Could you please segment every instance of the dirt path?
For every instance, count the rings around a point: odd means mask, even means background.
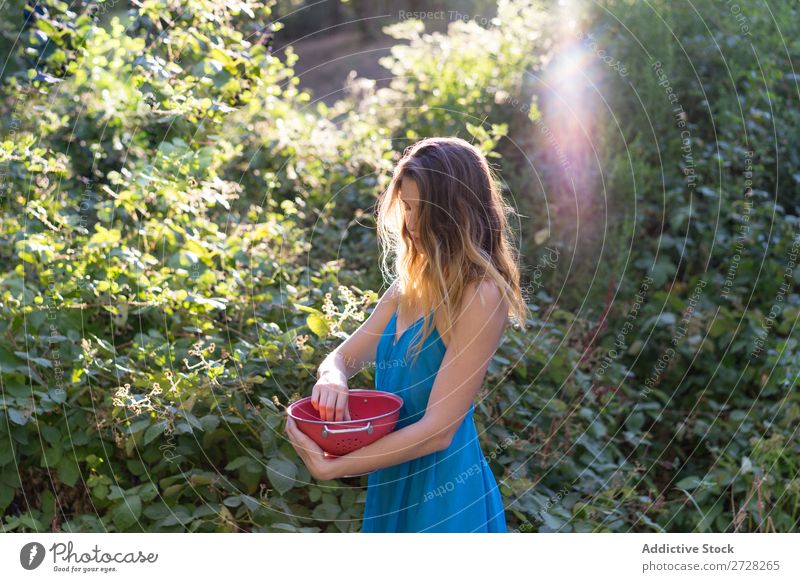
[[[314,99],[319,99],[330,105],[342,96],[342,90],[349,73],[354,70],[358,76],[375,79],[381,87],[388,84],[389,72],[377,63],[380,58],[388,55],[390,47],[399,41],[384,35],[375,40],[365,41],[356,31],[348,30],[342,31],[324,31],[297,41],[291,45],[299,57],[295,67],[301,86],[312,91]],[[284,45],[276,45],[276,54],[280,56]]]

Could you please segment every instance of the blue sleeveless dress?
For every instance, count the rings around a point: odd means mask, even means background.
[[[446,449],[368,473],[368,486],[361,532],[507,533],[507,529],[503,505],[498,486],[482,452],[473,418],[473,403]],[[395,431],[421,419],[424,415],[433,384],[446,350],[444,343],[435,328],[427,338],[416,361],[412,366],[413,351],[406,357],[406,350],[423,322],[421,317],[404,332],[394,345],[397,311],[394,312],[379,341],[376,356],[375,388],[399,395],[404,401]]]

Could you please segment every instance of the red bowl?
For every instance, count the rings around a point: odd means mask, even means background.
[[[306,397],[291,404],[287,409],[287,414],[293,418],[299,429],[313,440],[330,456],[341,456],[363,447],[379,439],[394,430],[403,402],[402,398],[389,392],[367,389],[354,389],[349,391],[348,404],[351,421],[322,421],[318,411],[311,405],[311,397]]]

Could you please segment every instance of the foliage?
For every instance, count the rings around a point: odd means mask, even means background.
[[[316,351],[297,303],[321,304],[326,292],[343,286],[336,261],[304,263],[314,216],[305,206],[320,204],[337,180],[321,185],[331,163],[342,164],[338,180],[377,157],[378,168],[386,168],[372,131],[350,131],[351,157],[325,144],[322,132],[341,131],[303,111],[309,96],[299,91],[291,68],[292,54],[281,60],[271,54],[262,22],[270,8],[252,3],[144,2],[126,26],[115,17],[106,29],[89,16],[74,21],[62,2],[55,2],[35,24],[58,48],[38,59],[34,73],[13,78],[6,86],[14,133],[2,146],[7,212],[2,221],[2,324],[3,415],[0,463],[5,468],[0,493],[6,529],[45,529],[51,522],[64,530],[176,531],[317,529],[310,517],[340,518],[337,529],[353,530],[359,511],[355,492],[332,495],[324,485],[300,488],[310,477],[282,436],[281,407],[308,391]],[[352,332],[357,312],[336,324]],[[246,126],[258,127],[251,141],[239,139]],[[318,189],[314,196],[300,196],[306,188]]]
[[[637,94],[621,84],[611,95],[614,109],[629,113],[621,120],[621,139],[635,147],[639,164],[635,248],[632,262],[637,277],[652,276],[657,285],[638,315],[636,328],[627,336],[623,375],[613,379],[631,395],[652,406],[633,425],[651,437],[630,452],[646,467],[664,467],[666,474],[648,476],[668,500],[652,518],[674,531],[792,531],[797,529],[798,500],[797,429],[800,410],[797,387],[798,347],[794,332],[798,317],[800,272],[796,261],[799,202],[796,195],[798,111],[790,104],[797,98],[797,79],[790,65],[800,52],[797,36],[797,7],[778,2],[770,15],[754,6],[703,5],[691,13],[665,2],[632,6],[624,2],[608,2],[611,16],[598,19],[595,31],[599,46],[607,47],[626,66]],[[632,41],[627,30],[649,31],[644,52]],[[631,191],[630,173],[610,188]],[[655,364],[665,357],[670,360],[661,372]],[[601,349],[609,350],[613,344],[609,335]],[[642,389],[653,378],[653,390]],[[619,322],[608,329],[619,332]],[[680,31],[676,39],[668,31]]]

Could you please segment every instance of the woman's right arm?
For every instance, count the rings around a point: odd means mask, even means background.
[[[349,395],[347,380],[364,367],[375,362],[378,342],[397,306],[396,285],[393,283],[380,299],[372,313],[353,334],[338,346],[323,360],[318,369],[318,379],[312,391],[312,405],[319,411],[321,419],[331,421],[350,420],[347,399]]]

